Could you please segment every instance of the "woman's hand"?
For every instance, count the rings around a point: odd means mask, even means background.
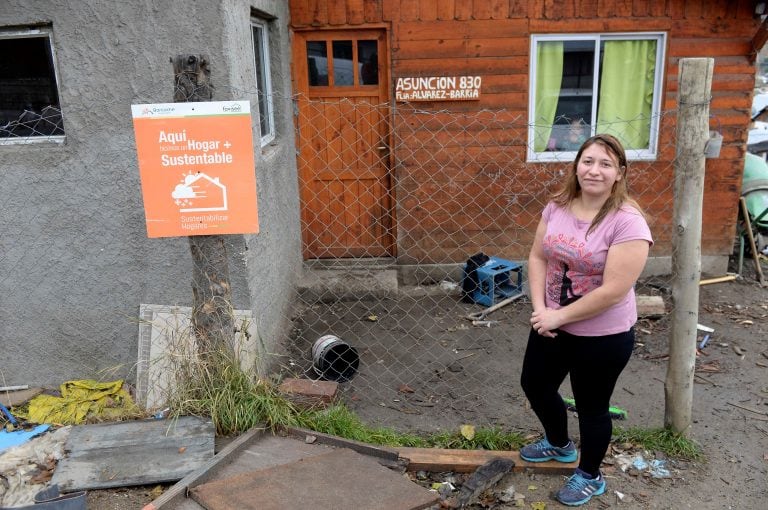
[[[545,308],[538,311],[533,312],[530,320],[532,328],[540,335],[546,337],[553,338],[557,336],[557,332],[553,331],[560,327],[564,322],[561,311],[559,310],[549,308]]]

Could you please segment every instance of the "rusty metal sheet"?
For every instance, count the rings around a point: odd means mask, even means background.
[[[195,501],[208,510],[305,510],[309,508],[317,510],[416,510],[427,508],[439,501],[438,495],[410,481],[406,477],[379,464],[374,460],[348,449],[337,449],[324,454],[271,468],[262,469],[203,484],[191,489],[191,496]]]

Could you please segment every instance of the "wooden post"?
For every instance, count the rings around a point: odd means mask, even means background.
[[[192,283],[193,295],[192,325],[196,337],[199,353],[205,356],[220,353],[223,349],[234,347],[234,313],[232,303],[225,236],[217,235],[188,236],[193,263],[193,279]],[[171,59],[174,72],[174,102],[188,102],[211,101],[213,96],[213,86],[210,80],[209,60],[205,55],[195,55],[183,54]]]
[[[687,434],[691,424],[693,387],[699,302],[699,283],[701,272],[701,245],[703,190],[705,170],[705,148],[709,135],[709,107],[714,58],[683,58],[679,65],[678,105],[674,191],[674,225],[672,263],[672,296],[674,305],[668,367],[665,384],[665,425],[678,433]]]

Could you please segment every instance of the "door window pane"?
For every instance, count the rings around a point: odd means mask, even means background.
[[[332,41],[333,53],[333,74],[335,86],[350,86],[354,84],[353,63],[353,50],[352,41]]]
[[[379,83],[378,68],[377,40],[360,40],[358,43],[358,62],[360,81],[360,85],[374,85]]]
[[[325,41],[308,41],[306,45],[307,52],[309,85],[312,86],[328,86],[328,71],[327,46]]]

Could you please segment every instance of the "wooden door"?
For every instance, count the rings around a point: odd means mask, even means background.
[[[388,257],[395,255],[392,183],[389,169],[388,84],[385,32],[376,30],[295,32],[293,47],[295,86],[298,92],[297,133],[298,161],[300,184],[303,251],[305,259],[318,258]]]

